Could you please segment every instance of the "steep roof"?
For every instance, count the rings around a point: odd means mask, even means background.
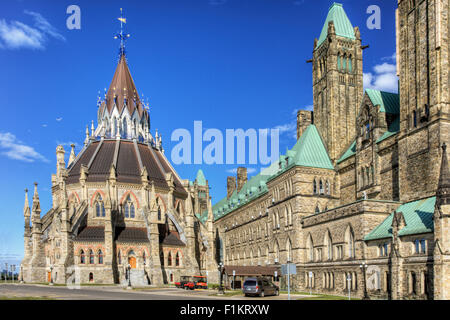
[[[287,150],[286,155],[281,155],[278,161],[273,162],[269,167],[263,170],[258,174],[254,176],[245,183],[238,193],[236,189],[232,194],[229,199],[225,198],[221,200],[213,206],[214,219],[216,220],[224,216],[264,194],[268,191],[267,186],[267,182],[293,167],[298,166],[320,168],[333,170],[334,168],[318,131],[314,124],[310,124],[291,150]]]
[[[398,232],[399,236],[401,236],[433,232],[434,229],[433,224],[433,214],[435,209],[436,197],[428,198],[406,203],[397,208],[396,212],[402,212],[406,225]],[[367,235],[364,239],[365,241],[388,238],[392,238],[392,225],[394,214],[393,213]]]
[[[206,180],[203,172],[200,168],[197,173],[196,180],[198,185],[201,186],[206,186]]]
[[[374,106],[380,106],[380,112],[384,112],[394,114],[399,114],[400,102],[399,94],[391,93],[378,90],[370,89],[365,89],[367,95],[368,95]]]
[[[350,39],[356,39],[355,32],[354,34],[354,29],[343,8],[343,5],[339,3],[334,3],[330,8],[326,19],[319,38],[317,46],[319,46],[327,39],[328,33],[328,26],[330,21],[333,21],[335,27],[335,31],[336,35]]]
[[[337,162],[338,164],[342,162],[347,159],[356,154],[356,140],[354,140],[352,144],[350,146],[344,153],[341,157]]]
[[[140,118],[145,111],[140,100],[139,95],[128,67],[125,55],[121,55],[119,62],[117,66],[112,80],[106,95],[106,102],[103,103],[102,108],[106,106],[109,113],[111,112],[115,104],[116,104],[120,114],[126,104],[126,106],[130,115],[136,110],[138,111]]]
[[[329,169],[334,169],[333,166],[321,137],[315,125],[311,124],[308,127],[299,139],[296,144],[287,155],[291,154],[294,158],[294,163],[300,166]]]

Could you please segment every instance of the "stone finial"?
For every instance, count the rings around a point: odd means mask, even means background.
[[[94,124],[94,120],[92,120],[91,123],[91,137],[93,138],[94,137],[95,129]]]
[[[86,146],[89,142],[89,138],[90,138],[89,132],[89,128],[88,125],[86,125],[86,129],[85,133],[86,137],[84,143]]]
[[[30,215],[30,210],[28,198],[28,189],[25,189],[25,197],[24,210],[23,208],[24,215],[25,217],[29,217]]]
[[[32,209],[33,215],[37,215],[40,216],[40,211],[41,211],[40,207],[40,203],[39,196],[37,188],[38,183],[36,181],[34,184],[34,191]]]
[[[68,164],[70,166],[72,164],[76,157],[75,150],[75,144],[72,143],[71,146],[71,151]]]

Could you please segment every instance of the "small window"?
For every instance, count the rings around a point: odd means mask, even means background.
[[[420,243],[418,239],[417,238],[414,242],[415,248],[415,253],[418,254],[420,253]]]
[[[94,264],[95,263],[94,260],[94,254],[92,250],[90,250],[89,253],[89,262],[90,264]]]
[[[80,255],[80,262],[81,264],[85,264],[85,254],[83,250],[81,250]]]
[[[172,265],[172,256],[170,251],[168,254],[168,261],[167,265],[170,266]]]
[[[102,250],[99,250],[98,253],[98,262],[99,264],[103,264],[103,255]]]
[[[416,128],[417,126],[417,113],[414,109],[413,114],[413,127]]]
[[[176,266],[179,266],[180,265],[180,261],[179,252],[177,252],[176,257]]]
[[[317,184],[315,179],[313,182],[313,193],[316,194],[317,194]]]
[[[426,252],[426,243],[425,239],[421,239],[420,242],[420,252],[423,254],[427,253]]]

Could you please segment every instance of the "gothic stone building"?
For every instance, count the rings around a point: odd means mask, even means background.
[[[312,60],[314,111],[299,110],[297,118],[298,142],[267,169],[247,180],[246,168],[239,168],[237,178],[229,177],[227,181],[227,196],[213,206],[214,226],[222,244],[222,255],[227,270],[260,266],[275,267],[290,261],[297,265],[297,274],[291,278],[296,290],[342,295],[350,291],[352,295],[362,297],[365,290],[372,299],[450,299],[450,180],[447,145],[450,137],[449,56],[449,0],[399,0],[396,12],[397,64],[399,80],[399,94],[363,89],[363,45],[358,27],[353,28],[341,4],[334,3],[330,8],[319,38],[315,40]]]
[[[42,216],[36,183],[31,211],[26,193],[24,210],[25,226],[24,242],[25,252],[21,267],[21,279],[26,282],[45,282],[64,283],[78,280],[82,283],[128,283],[128,275],[132,285],[156,285],[178,281],[180,276],[209,273],[209,281],[217,283],[217,264],[213,252],[213,217],[208,184],[201,171],[194,182],[181,179],[164,154],[161,139],[156,130],[155,138],[150,133],[150,118],[146,106],[141,102],[129,70],[124,51],[122,52],[112,81],[103,101],[99,101],[97,129],[92,122],[91,133],[86,127],[86,137],[83,149],[76,156],[73,144],[67,166],[65,162],[65,151],[61,145],[56,150],[57,165],[56,174],[52,175],[52,208]],[[200,208],[211,213],[201,222],[194,213]]]

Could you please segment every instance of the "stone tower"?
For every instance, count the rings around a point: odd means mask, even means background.
[[[341,4],[334,3],[330,8],[319,39],[315,41],[312,61],[313,65],[314,122],[323,138],[331,160],[335,163],[355,137],[355,127],[357,111],[363,95],[363,74],[361,41],[359,29],[351,24]]]
[[[436,190],[438,181],[440,166],[440,146],[450,138],[450,129],[449,62],[449,23],[448,19],[449,5],[449,0],[429,0],[425,1],[411,0],[399,0],[399,5],[397,13],[397,43],[398,71],[400,79],[400,107],[399,165],[400,201],[409,201],[427,196],[432,196]]]

